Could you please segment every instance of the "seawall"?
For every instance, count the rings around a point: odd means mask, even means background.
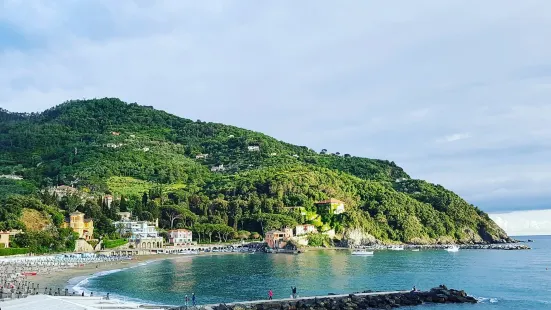
[[[421,305],[427,303],[477,303],[476,299],[467,295],[466,291],[450,289],[444,286],[440,286],[429,291],[403,291],[381,292],[364,293],[341,295],[332,295],[309,297],[305,297],[294,299],[285,299],[256,301],[211,305],[205,305],[200,308],[207,310],[308,310],[314,309],[319,310],[341,310],[364,309],[389,309],[404,306],[410,306]],[[182,307],[171,308],[171,310],[182,310],[188,308],[184,306]]]

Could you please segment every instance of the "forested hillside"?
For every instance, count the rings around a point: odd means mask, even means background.
[[[347,238],[347,231],[362,231],[366,237],[386,241],[426,243],[445,242],[497,242],[508,237],[486,214],[443,187],[410,178],[400,167],[389,161],[356,157],[349,154],[328,154],[325,150],[317,151],[283,142],[260,133],[226,125],[185,119],[148,107],[124,103],[117,99],[70,101],[38,114],[18,114],[0,110],[0,194],[4,202],[2,215],[10,212],[6,197],[13,195],[34,196],[45,204],[56,205],[66,212],[78,210],[104,222],[97,234],[112,234],[114,230],[108,223],[117,219],[116,210],[129,210],[142,219],[160,218],[162,227],[189,227],[204,238],[207,230],[217,229],[235,233],[263,233],[268,229],[299,223],[312,223],[321,231],[336,230],[338,238]],[[69,197],[59,200],[38,193],[43,189],[59,185],[74,186],[93,199]],[[316,207],[315,201],[334,197],[345,202],[346,212],[342,214],[325,214]],[[102,206],[100,197],[109,193],[117,198],[110,211]],[[298,213],[287,207],[302,207],[307,214]],[[16,225],[11,220],[3,226]]]

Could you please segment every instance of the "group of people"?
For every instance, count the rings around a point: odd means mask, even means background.
[[[297,290],[296,285],[295,287],[291,287],[291,298],[296,299],[297,297]],[[270,289],[268,292],[268,299],[271,300],[273,299],[273,291]]]
[[[194,293],[193,292],[191,298],[192,306],[196,306],[196,297]],[[190,299],[188,295],[186,295],[185,298],[185,305],[186,307],[190,305],[189,304]]]

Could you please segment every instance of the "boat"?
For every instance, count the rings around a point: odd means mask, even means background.
[[[413,252],[418,252],[421,250],[419,249],[412,249]]]
[[[356,250],[351,252],[352,255],[367,256],[371,256],[375,253],[373,251],[361,250]]]
[[[404,250],[404,247],[402,246],[391,246],[389,249],[389,250],[400,251]]]
[[[454,245],[455,246],[451,246],[445,249],[446,251],[451,252],[457,252],[459,251],[459,247]]]

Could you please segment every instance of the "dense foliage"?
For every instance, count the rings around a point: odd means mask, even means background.
[[[0,146],[5,152],[0,153],[0,174],[21,176],[25,180],[1,180],[3,194],[37,195],[39,203],[61,209],[66,214],[77,209],[95,219],[97,236],[121,237],[111,222],[118,219],[117,211],[130,211],[144,221],[159,218],[162,228],[189,227],[203,241],[253,238],[268,231],[302,223],[312,223],[322,232],[334,229],[338,236],[346,237],[349,230],[359,230],[379,240],[408,242],[471,241],[498,241],[508,236],[483,212],[442,187],[412,179],[393,162],[356,157],[347,154],[316,152],[306,147],[288,144],[259,133],[221,124],[183,119],[149,107],[123,103],[117,99],[106,99],[71,101],[39,114],[18,114],[0,111]],[[97,199],[80,199],[76,196],[57,199],[36,194],[42,189],[57,185],[71,185]],[[10,208],[9,198],[0,210],[1,225],[6,229],[20,227],[18,210]],[[336,215],[321,210],[314,202],[329,198],[336,198],[346,203],[346,213]],[[100,197],[109,192],[116,197],[110,209],[103,204]],[[315,243],[325,243],[325,239],[314,235]],[[301,207],[306,213],[299,212],[290,207]],[[211,167],[221,167],[218,171],[212,172]]]

